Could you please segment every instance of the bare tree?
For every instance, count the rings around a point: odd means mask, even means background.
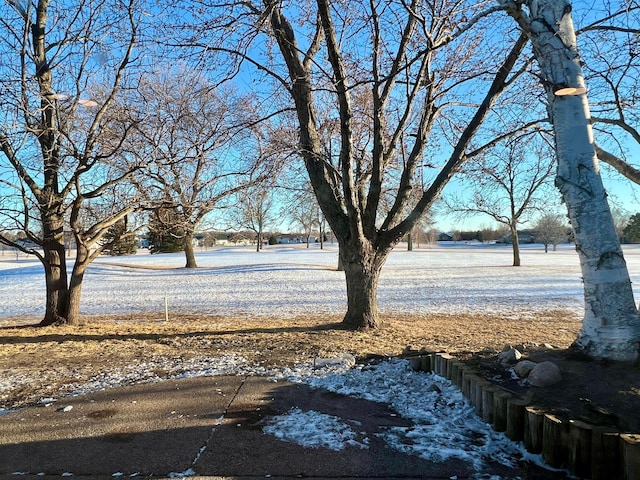
[[[264,235],[266,227],[274,221],[274,208],[272,186],[264,183],[252,185],[250,188],[242,190],[239,194],[239,199],[237,204],[234,208],[233,220],[236,225],[242,229],[247,229],[254,233],[256,237],[256,251],[261,252],[264,242]]]
[[[306,243],[308,249],[310,246],[310,240],[314,230],[320,229],[319,220],[321,214],[313,193],[307,190],[297,194],[291,202],[287,202],[286,211],[288,216],[291,220],[293,225],[302,228]]]
[[[448,206],[451,211],[475,215],[480,214],[487,215],[499,223],[508,227],[512,239],[513,259],[513,266],[521,266],[518,230],[518,226],[529,220],[530,215],[541,210],[547,202],[548,194],[544,195],[549,186],[554,169],[553,153],[546,144],[532,135],[521,137],[515,137],[466,163],[462,170],[462,178],[470,185],[471,199],[460,198],[448,199]]]
[[[44,266],[46,285],[46,309],[41,325],[78,322],[81,286],[85,270],[102,249],[101,239],[108,229],[133,211],[126,188],[120,186],[131,172],[114,161],[121,152],[122,141],[136,120],[117,111],[117,97],[122,88],[135,80],[132,70],[136,63],[134,48],[139,41],[139,12],[135,0],[117,0],[88,5],[82,3],[74,7],[52,4],[47,0],[32,2],[8,1],[0,5],[2,96],[0,119],[0,145],[2,168],[12,172],[11,176],[3,178],[3,186],[12,193],[2,207],[3,224],[22,231],[37,248],[28,248],[13,242],[9,236],[0,235],[0,241],[37,256]],[[66,271],[64,226],[68,224],[77,244],[77,254],[70,279]]]
[[[416,0],[409,2],[335,2],[319,0],[289,7],[279,2],[227,2],[214,8],[208,25],[234,25],[218,38],[209,38],[216,30],[208,28],[202,43],[207,52],[227,53],[240,70],[252,64],[268,74],[290,98],[282,109],[294,107],[299,137],[298,148],[320,206],[339,244],[347,285],[347,309],[343,324],[353,328],[375,328],[381,324],[377,306],[377,288],[380,272],[390,251],[413,227],[434,202],[449,179],[467,158],[467,149],[502,92],[522,73],[515,66],[527,40],[522,36],[505,34],[504,48],[492,48],[494,55],[474,62],[474,53],[495,44],[480,27],[487,12],[478,10],[481,6],[458,9],[458,3],[445,1],[425,7]],[[426,162],[434,167],[434,181],[424,189],[419,201],[406,213],[419,171]],[[444,165],[437,167],[430,160],[442,145],[443,137],[450,144]],[[329,143],[323,136],[324,124],[336,124],[339,134]],[[393,202],[384,216],[380,209],[383,197],[392,193]],[[363,143],[358,123],[370,125],[368,143]],[[366,95],[371,101],[357,102],[358,95]]]
[[[196,230],[210,213],[221,207],[229,197],[274,173],[274,154],[260,147],[259,141],[262,134],[256,127],[250,129],[252,107],[248,99],[240,97],[230,89],[216,88],[208,82],[197,71],[186,74],[184,66],[179,72],[170,68],[160,74],[150,77],[138,88],[144,100],[145,121],[140,125],[138,138],[139,156],[148,161],[148,167],[136,178],[140,191],[145,193],[149,204],[153,208],[171,209],[174,213],[170,218],[174,225],[166,226],[182,233],[182,243],[186,258],[186,268],[197,268],[193,242]]]
[[[305,173],[301,171],[299,163],[294,163],[285,170],[281,176],[278,188],[281,197],[281,217],[290,219],[290,227],[295,228],[302,229],[308,249],[311,237],[314,232],[318,232],[322,249],[323,243],[322,235],[325,235],[326,223],[324,220],[311,185]]]
[[[556,183],[567,207],[579,257],[584,283],[586,308],[582,328],[575,345],[591,356],[634,362],[638,358],[640,341],[640,317],[634,301],[629,275],[599,172],[584,78],[571,14],[572,8],[570,0],[532,0],[521,2],[501,0],[502,4],[530,39],[540,71],[539,75],[546,93],[549,117],[553,126],[558,164]]]
[[[545,253],[548,253],[548,248],[551,244],[555,252],[557,245],[568,240],[568,232],[569,228],[563,220],[561,215],[552,213],[548,213],[541,216],[537,221],[535,225],[536,236],[536,240],[544,245]]]

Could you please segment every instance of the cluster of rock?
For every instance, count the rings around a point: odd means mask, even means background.
[[[498,354],[498,358],[503,365],[512,367],[518,378],[522,379],[532,386],[537,387],[544,387],[556,384],[562,380],[561,372],[557,365],[550,361],[546,361],[538,363],[532,361],[526,358],[517,347],[507,346],[502,352]]]

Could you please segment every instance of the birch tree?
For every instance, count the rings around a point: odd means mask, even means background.
[[[3,101],[0,105],[0,163],[10,174],[2,178],[3,190],[12,192],[3,203],[3,224],[22,231],[38,248],[26,248],[13,242],[7,235],[0,235],[0,241],[37,256],[44,267],[46,290],[46,306],[41,325],[78,322],[82,280],[87,266],[101,252],[103,234],[132,211],[123,182],[131,172],[116,161],[123,140],[136,120],[117,109],[118,92],[135,78],[128,73],[136,63],[134,48],[139,40],[139,12],[135,0],[111,0],[99,3],[52,2],[45,0],[23,2],[16,0],[0,4],[0,75]],[[77,253],[70,278],[67,273],[64,236],[65,228],[71,230],[77,244]]]
[[[539,75],[546,93],[549,117],[553,126],[558,166],[556,183],[567,206],[569,219],[573,230],[584,282],[585,312],[581,331],[574,345],[591,356],[624,361],[637,361],[640,339],[640,317],[634,301],[629,275],[606,198],[606,194],[599,171],[586,87],[584,80],[571,13],[572,7],[570,0],[531,0],[520,2],[500,0],[501,4],[529,38],[540,70]]]

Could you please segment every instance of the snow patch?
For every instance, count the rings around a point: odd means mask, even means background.
[[[391,427],[379,435],[389,446],[409,455],[416,455],[429,461],[442,462],[454,458],[469,462],[479,474],[488,459],[512,468],[524,458],[532,459],[523,446],[511,441],[503,434],[495,432],[490,425],[482,421],[460,391],[448,380],[438,375],[412,371],[407,360],[394,359],[374,365],[359,365],[352,369],[339,372],[318,371],[301,366],[291,370],[289,380],[306,383],[312,387],[367,400],[387,404],[402,417],[412,421],[413,425],[409,427]],[[316,412],[303,412],[295,408],[287,414],[271,418],[263,431],[279,438],[305,446],[329,448],[339,450],[358,444],[368,445],[369,439],[365,437],[359,438],[349,425],[352,420],[333,417]]]
[[[303,411],[298,408],[294,408],[284,415],[271,417],[262,431],[279,439],[295,443],[305,447],[314,448],[324,447],[338,452],[349,446],[358,448],[367,449],[369,441],[365,434],[354,431],[351,426],[337,417],[314,411]]]

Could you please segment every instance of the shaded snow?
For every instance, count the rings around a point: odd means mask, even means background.
[[[285,415],[271,417],[263,429],[265,433],[272,435],[279,439],[296,443],[305,447],[316,448],[324,447],[336,451],[342,450],[349,446],[360,448],[368,448],[369,439],[354,431],[357,425],[350,425],[340,418],[314,411],[303,411],[298,408],[294,408]]]
[[[293,378],[314,387],[389,405],[400,416],[413,422],[411,427],[391,427],[381,435],[388,445],[405,453],[438,462],[456,458],[470,462],[479,473],[487,459],[512,467],[527,454],[523,447],[509,440],[502,434],[493,431],[490,425],[482,421],[457,387],[438,375],[412,371],[407,360],[392,360],[373,365],[359,365],[355,368],[338,373],[300,372]],[[324,447],[340,450],[352,445],[363,447],[370,439],[359,437],[347,419],[330,418],[326,420],[327,427],[323,429],[323,422],[318,420],[318,412],[305,412],[295,409],[287,415],[275,418],[264,431],[279,438],[305,446],[317,446],[316,442],[322,441]],[[312,432],[315,428],[321,432]]]

